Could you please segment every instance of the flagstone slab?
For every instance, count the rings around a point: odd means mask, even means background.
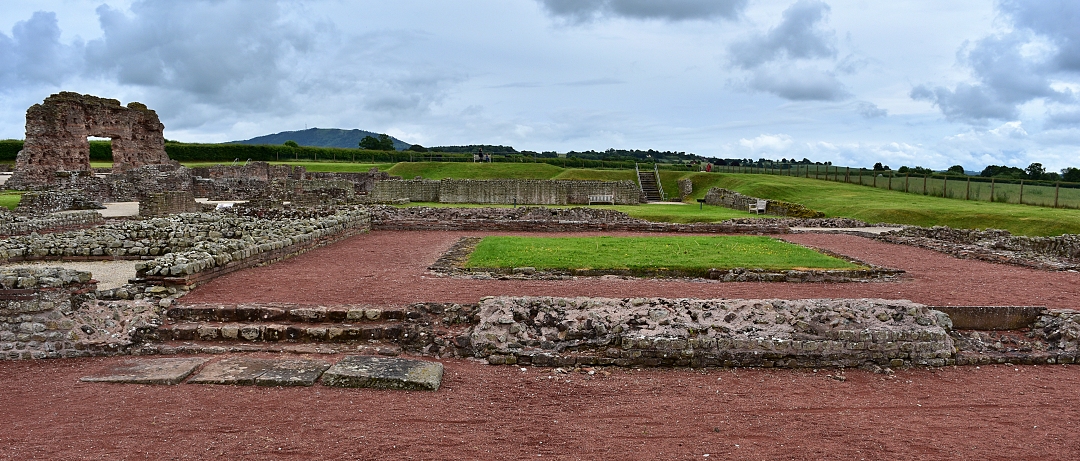
[[[278,360],[274,365],[255,379],[255,384],[259,386],[312,386],[331,365],[325,362],[299,359],[301,360]]]
[[[211,363],[202,368],[199,373],[189,379],[186,383],[193,384],[217,384],[240,385],[254,385],[256,378],[264,372],[271,364],[271,360],[242,357],[231,357]]]
[[[186,382],[196,384],[258,385],[263,386],[311,386],[330,365],[322,361],[299,359],[277,359],[238,357],[231,357],[207,365],[196,375]]]
[[[180,383],[200,366],[210,359],[201,358],[169,358],[137,359],[129,360],[113,365],[98,375],[82,377],[80,380],[84,382],[100,382],[142,384],[159,384],[174,385]]]
[[[323,374],[322,383],[327,386],[337,387],[409,390],[439,390],[443,373],[442,363],[408,359],[354,355],[345,357],[331,367]]]

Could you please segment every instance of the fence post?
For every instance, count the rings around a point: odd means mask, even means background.
[[[966,189],[965,200],[970,200],[970,176],[967,180]]]
[[[891,192],[892,190],[892,182],[893,176],[894,175],[890,174],[888,182],[888,188]]]
[[[943,178],[943,187],[942,198],[946,198],[947,186],[947,180],[948,176],[946,174]]]
[[[905,193],[908,193],[909,191],[909,183],[910,173],[906,173],[905,176],[905,184],[904,189]]]
[[[991,186],[990,203],[994,202],[995,198],[994,199],[995,184],[995,180],[992,176],[991,182]]]
[[[877,174],[876,169],[873,174],[873,187],[876,188],[876,179],[878,175]]]
[[[861,166],[859,169],[859,185],[864,185],[863,182],[862,175],[863,177],[863,170]]]
[[[1021,178],[1020,185],[1019,204],[1023,204],[1023,198],[1024,180],[1022,179]]]
[[[1056,182],[1055,185],[1055,193],[1054,208],[1058,208],[1058,200],[1059,194],[1060,182]]]
[[[922,192],[924,196],[927,195],[928,195],[927,186],[927,179],[928,175],[924,174],[924,179],[923,190]]]
[[[844,182],[847,183],[851,182],[849,181],[850,167],[846,167],[845,172],[845,178]]]

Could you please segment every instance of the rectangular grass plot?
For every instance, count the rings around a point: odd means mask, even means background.
[[[530,267],[538,269],[571,270],[666,270],[694,273],[715,269],[749,268],[770,270],[821,269],[859,269],[857,265],[801,246],[769,237],[753,236],[601,237],[526,237],[493,236],[482,239],[464,266],[470,268],[501,268]]]

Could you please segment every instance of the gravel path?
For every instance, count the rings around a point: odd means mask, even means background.
[[[957,258],[933,251],[842,234],[786,234],[784,240],[841,253],[873,264],[908,271],[898,282],[842,283],[731,283],[655,279],[635,280],[584,277],[566,281],[516,280],[479,280],[436,277],[425,269],[461,236],[490,235],[478,232],[449,231],[377,232],[360,235],[270,266],[236,272],[214,280],[192,291],[181,302],[221,302],[364,303],[394,305],[428,301],[475,302],[485,296],[507,295],[550,296],[738,298],[836,298],[871,297],[908,299],[930,305],[1042,305],[1054,308],[1080,308],[1080,272],[1048,272]],[[592,233],[558,235],[598,235]],[[516,235],[552,235],[520,233]],[[602,235],[634,235],[606,233]]]

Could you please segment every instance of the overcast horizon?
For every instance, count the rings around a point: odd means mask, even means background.
[[[863,0],[637,0],[309,1],[114,1],[45,0],[6,2],[0,37],[0,139],[23,139],[26,109],[54,92],[72,91],[145,104],[161,116],[167,138],[190,142],[224,142],[313,127],[369,130],[421,145],[501,144],[534,151],[630,149],[679,151],[720,158],[802,158],[848,166],[922,166],[940,170],[958,164],[976,172],[990,164],[1023,167],[1039,161],[1051,172],[1080,165],[1080,2],[1003,0],[870,2]]]

